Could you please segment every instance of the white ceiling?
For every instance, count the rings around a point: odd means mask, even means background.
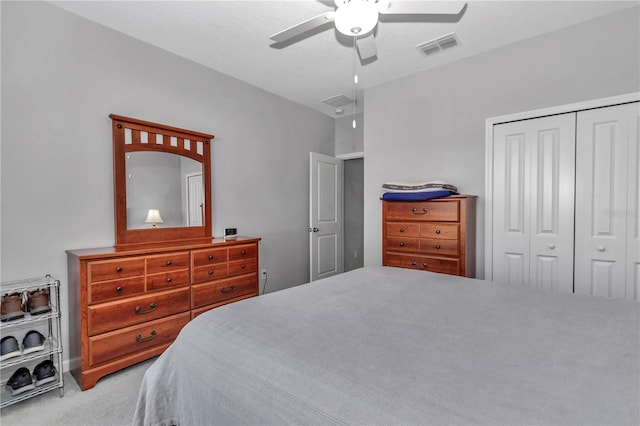
[[[217,1],[49,1],[54,5],[178,55],[334,117],[334,108],[322,103],[322,99],[341,93],[352,97],[354,60],[352,41],[341,35],[332,27],[280,48],[274,47],[269,36],[308,18],[333,10],[333,1],[303,0],[243,0]],[[458,22],[380,22],[376,30],[378,59],[364,65],[357,64],[360,86],[366,88],[495,48],[638,5],[639,1],[477,1],[467,1],[467,6]],[[419,44],[454,31],[460,40],[460,46],[426,57],[414,47]]]

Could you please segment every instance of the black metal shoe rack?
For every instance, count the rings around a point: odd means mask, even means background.
[[[0,294],[3,296],[15,293],[23,294],[40,289],[49,289],[49,297],[50,311],[35,315],[25,312],[23,318],[0,321],[0,330],[2,338],[9,336],[14,336],[23,352],[22,341],[24,336],[31,330],[36,330],[46,337],[44,344],[44,349],[26,354],[22,354],[0,361],[0,383],[3,387],[0,391],[0,408],[19,402],[55,389],[59,389],[61,398],[64,394],[63,369],[63,355],[61,325],[60,298],[60,282],[49,275],[43,277],[5,282],[0,283]],[[12,389],[7,384],[14,372],[23,367],[28,368],[32,375],[36,366],[46,359],[51,360],[56,370],[56,376],[54,380],[28,390],[12,395]],[[33,383],[36,384],[36,377],[32,377]]]

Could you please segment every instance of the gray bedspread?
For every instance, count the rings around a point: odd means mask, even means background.
[[[196,318],[184,328],[175,342],[145,373],[133,423],[141,425],[280,425],[287,424],[516,425],[639,425],[640,417],[639,303],[554,293],[543,290],[501,285],[479,280],[387,267],[367,267],[319,281],[217,308]]]

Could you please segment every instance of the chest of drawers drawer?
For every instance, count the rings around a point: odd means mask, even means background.
[[[163,273],[183,269],[187,270],[190,266],[190,256],[189,252],[176,252],[172,253],[150,256],[146,257],[146,273],[149,274]]]
[[[457,201],[442,203],[444,202],[423,201],[425,202],[388,202],[386,212],[386,218],[391,221],[446,221],[455,222],[459,220],[459,206]]]
[[[92,283],[89,287],[89,304],[93,304],[106,301],[113,299],[121,299],[140,294],[145,292],[145,276],[136,276],[136,277]]]
[[[254,243],[250,245],[241,245],[234,247],[229,248],[228,259],[230,261],[240,260],[245,259],[257,259],[257,247]]]
[[[226,263],[228,260],[228,248],[217,248],[213,249],[194,250],[192,253],[192,259],[193,267],[198,267],[221,263]]]
[[[134,297],[121,301],[116,301],[90,306],[88,310],[88,332],[90,336],[159,318],[181,312],[188,311],[190,307],[189,300],[189,287],[179,289],[155,293],[148,295]]]
[[[216,304],[248,294],[257,294],[257,278],[253,275],[239,277],[216,282],[196,285],[192,286],[192,308],[197,308],[208,305]]]
[[[388,254],[387,259],[387,265],[391,266],[421,270],[433,272],[457,275],[459,274],[459,261],[456,259],[447,259],[416,255],[404,254]]]
[[[90,356],[89,364],[93,366],[125,356],[137,353],[141,351],[160,346],[170,344],[177,336],[180,330],[186,325],[190,318],[189,312],[183,313],[159,319],[134,326],[121,329],[89,338]]]
[[[147,276],[147,291],[161,290],[163,289],[176,288],[182,286],[186,286],[190,284],[189,269],[182,269],[184,270],[179,270],[150,275]]]
[[[88,265],[89,283],[112,280],[136,276],[144,275],[145,271],[145,257],[133,257],[131,258],[126,258],[110,260],[90,262]]]
[[[213,280],[225,278],[228,276],[228,265],[225,261],[225,263],[220,263],[212,264],[207,266],[195,267],[192,272],[192,284],[196,284]]]

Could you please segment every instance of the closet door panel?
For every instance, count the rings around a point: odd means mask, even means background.
[[[571,264],[573,259],[573,233],[575,161],[575,113],[544,118],[536,124],[536,130],[533,134],[533,143],[531,155],[531,263],[532,267],[530,277],[531,285],[565,293],[573,293],[573,269]]]
[[[528,208],[529,186],[527,176],[529,172],[528,168],[526,134],[518,127],[511,124],[497,125],[494,131],[494,207],[493,226],[494,232],[493,257],[494,261],[493,274],[493,280],[497,282],[518,284],[523,285],[528,283],[529,267],[529,215]]]
[[[575,114],[571,113],[498,125],[494,127],[494,155],[493,256],[494,262],[493,277],[495,281],[547,288],[563,292],[571,292],[573,288],[573,200],[575,149]]]
[[[584,111],[578,113],[577,134],[576,183],[576,203],[575,284],[575,293],[620,298],[633,298],[633,294],[628,294],[626,282],[627,242],[628,191],[630,187],[629,170],[629,158],[633,124],[637,119],[637,105],[631,104]]]

